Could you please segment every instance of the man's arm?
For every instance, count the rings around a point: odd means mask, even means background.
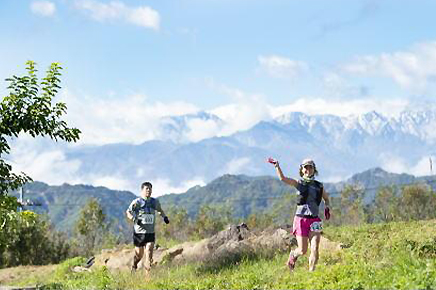
[[[164,217],[166,216],[164,212],[158,199],[156,199],[155,202],[155,208],[157,212],[162,216],[160,217]]]
[[[156,199],[156,210],[161,216],[164,220],[165,223],[168,224],[169,224],[169,219],[165,214],[165,213],[162,208],[160,203],[159,200]]]
[[[135,217],[134,214],[134,210],[133,210],[136,204],[136,200],[134,200],[129,206],[127,210],[126,211],[126,215],[128,219],[134,221]]]
[[[126,215],[129,220],[133,220],[134,218],[132,214],[131,214],[129,210],[127,210],[126,213]]]

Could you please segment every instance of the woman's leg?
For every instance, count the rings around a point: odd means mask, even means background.
[[[319,232],[312,232],[312,230],[309,234],[310,243],[311,247],[311,251],[309,259],[309,271],[314,271],[319,258],[319,246],[321,238],[321,233]]]
[[[294,257],[298,257],[297,258],[302,255],[305,255],[308,249],[308,245],[309,239],[308,237],[302,236],[297,235],[296,238],[298,247],[294,250],[290,252],[292,252],[294,253]]]
[[[299,256],[306,254],[308,247],[308,241],[309,241],[308,237],[298,235],[296,236],[297,242],[297,248],[291,251],[288,259],[287,264],[291,271],[295,266],[295,264]]]

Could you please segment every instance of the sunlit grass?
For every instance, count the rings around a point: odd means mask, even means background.
[[[200,263],[176,266],[171,264],[156,267],[149,276],[140,271],[132,276],[128,271],[112,273],[103,267],[94,270],[90,273],[72,273],[69,269],[81,260],[70,260],[58,266],[57,270],[45,282],[46,289],[217,289],[345,289],[436,289],[436,221],[431,221],[403,222],[358,226],[328,227],[325,231],[325,237],[343,244],[345,248],[339,251],[322,252],[316,272],[308,272],[308,256],[299,259],[295,271],[291,274],[285,265],[288,253],[262,253],[246,256],[231,256],[224,260],[210,260],[205,263]],[[20,285],[29,284],[32,280],[21,280]]]

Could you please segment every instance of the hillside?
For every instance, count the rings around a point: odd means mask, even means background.
[[[174,205],[185,208],[191,216],[195,214],[202,205],[220,205],[233,209],[233,213],[235,217],[247,217],[250,213],[266,211],[270,209],[286,195],[296,191],[274,177],[267,176],[259,177],[250,177],[243,175],[225,175],[214,180],[205,186],[197,186],[190,189],[185,193],[164,195],[160,199],[163,205]],[[336,183],[324,183],[327,192],[333,197],[339,197],[342,189],[347,185],[356,185],[364,189],[365,195],[364,199],[367,204],[372,202],[379,187],[394,185],[398,186],[415,183],[426,183],[436,188],[436,176],[431,176],[417,177],[406,174],[397,174],[387,172],[380,168],[373,168],[357,174],[344,181]]]
[[[127,222],[125,216],[125,211],[132,200],[137,197],[133,193],[126,191],[117,191],[102,187],[95,187],[87,185],[74,185],[64,184],[60,186],[50,186],[41,182],[33,182],[24,186],[24,199],[29,199],[42,205],[38,206],[26,207],[38,213],[47,215],[51,222],[55,225],[56,229],[70,233],[73,229],[73,227],[79,216],[80,211],[90,198],[96,198],[100,203],[107,217],[107,222],[111,224],[111,229],[116,233],[130,233],[130,227]],[[18,192],[13,194],[18,197]]]
[[[254,212],[258,213],[271,210],[287,194],[291,193],[293,189],[271,176],[251,177],[244,175],[230,175],[226,174],[216,179],[205,186],[196,186],[181,194],[171,194],[158,197],[165,208],[186,209],[191,217],[194,217],[202,205],[216,205],[231,209],[234,217],[244,218]],[[99,200],[106,214],[114,232],[130,235],[130,227],[124,216],[125,209],[136,196],[128,191],[117,191],[102,187],[95,187],[87,185],[72,185],[64,184],[60,186],[52,186],[39,182],[34,182],[25,186],[25,198],[41,203],[40,207],[30,207],[37,212],[47,214],[52,223],[60,230],[71,232],[73,226],[77,219],[80,210],[89,198],[93,197]],[[374,168],[355,175],[345,181],[337,183],[325,183],[326,189],[332,196],[338,196],[342,188],[347,184],[358,184],[366,188],[366,202],[371,202],[378,187],[382,185],[394,185],[407,184],[415,182],[424,182],[436,187],[436,180],[435,176],[415,177],[411,175],[389,173],[379,168]],[[285,207],[288,209],[287,205],[280,205]]]
[[[324,236],[333,241],[343,245],[341,250],[335,251],[321,248],[319,262],[316,271],[309,274],[307,256],[299,259],[295,270],[291,275],[285,265],[288,254],[279,251],[269,256],[258,255],[229,260],[225,263],[192,263],[174,266],[170,263],[165,263],[154,268],[150,277],[144,277],[142,273],[136,273],[138,279],[133,279],[129,271],[110,271],[103,267],[79,273],[72,272],[73,267],[83,263],[84,259],[71,259],[58,266],[55,270],[42,272],[37,275],[26,275],[24,267],[0,270],[0,278],[5,270],[16,275],[8,275],[7,285],[44,285],[53,289],[257,289],[423,289],[436,289],[436,220],[420,221],[387,223],[357,226],[327,227]]]

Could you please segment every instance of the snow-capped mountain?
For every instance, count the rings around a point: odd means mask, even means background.
[[[226,123],[217,116],[207,113],[163,118],[162,138],[138,145],[126,144],[115,144],[100,146],[73,147],[66,151],[64,162],[74,162],[74,172],[69,172],[82,182],[97,185],[111,186],[105,183],[93,184],[94,181],[111,180],[118,183],[117,189],[135,190],[143,180],[150,180],[167,193],[184,191],[195,184],[204,184],[226,173],[256,176],[261,175],[275,175],[274,169],[264,161],[269,155],[278,158],[288,176],[298,177],[298,166],[303,158],[310,157],[316,161],[320,173],[319,180],[332,182],[342,180],[356,173],[375,167],[381,167],[388,171],[398,173],[405,172],[416,175],[427,175],[431,173],[429,167],[429,157],[436,156],[436,110],[429,109],[418,111],[405,111],[396,117],[389,117],[373,111],[362,115],[352,115],[345,117],[330,115],[309,115],[299,112],[289,113],[269,121],[261,121],[246,131],[240,131],[225,137],[214,137]]]

